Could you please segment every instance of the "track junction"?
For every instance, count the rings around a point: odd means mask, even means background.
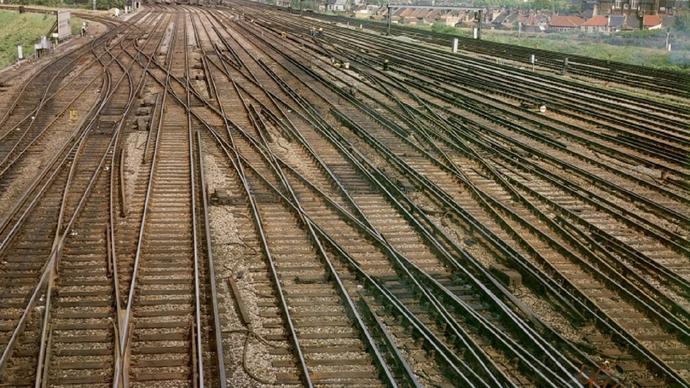
[[[409,38],[385,37],[378,25],[348,26],[345,20],[309,14],[299,15],[259,4],[234,1],[221,7],[150,4],[125,21],[85,15],[108,31],[76,49],[53,57],[19,82],[1,78],[0,127],[0,384],[7,386],[78,386],[129,387],[298,385],[305,386],[690,386],[690,138],[687,76],[577,58],[572,59],[564,76],[555,53],[534,71],[525,68],[520,50],[464,41],[459,54],[451,54],[444,36],[403,31]]]

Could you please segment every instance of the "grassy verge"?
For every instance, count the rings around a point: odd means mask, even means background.
[[[665,31],[636,31],[611,34],[565,33],[545,33],[517,36],[517,32],[483,29],[481,38],[485,40],[526,47],[535,48],[574,55],[580,55],[600,59],[682,72],[690,73],[690,38],[687,34],[673,33],[672,41],[673,51],[669,53],[663,49],[666,35]],[[408,26],[398,25],[406,28],[440,32],[458,36],[471,37],[471,29],[452,27],[438,24],[428,25]]]
[[[81,27],[83,20],[80,18],[74,16],[74,15],[70,15],[70,24],[71,32],[73,36],[79,36],[81,32]]]
[[[64,8],[62,7],[77,9],[92,9],[93,5],[93,0],[84,1],[72,0],[5,0],[5,4],[14,4],[35,5],[56,8]],[[115,7],[120,8],[124,8],[124,0],[96,0],[96,8],[100,10],[107,10]]]
[[[608,36],[576,34],[556,34],[552,35],[548,34],[519,37],[515,35],[491,31],[486,31],[483,35],[484,39],[492,41],[517,45],[525,47],[536,48],[568,54],[585,56],[600,59],[683,72],[690,72],[690,49],[686,48],[687,43],[683,41],[683,46],[679,49],[669,52],[661,48],[649,47],[638,45],[616,44],[608,43],[612,39]],[[663,39],[659,42],[658,36],[651,36],[639,43],[647,46],[651,45],[664,46]]]
[[[8,11],[0,11],[0,68],[3,68],[17,60],[17,51],[16,46],[22,43],[25,58],[32,55],[34,51],[34,45],[40,37],[47,34],[55,21],[55,16],[28,13],[20,14]]]
[[[690,37],[675,33],[671,43],[675,49],[671,52],[664,50],[666,33],[662,31],[643,31],[621,32],[613,34],[604,34],[577,32],[571,33],[554,33],[524,34],[518,37],[516,32],[484,29],[481,36],[484,40],[563,53],[637,65],[690,73]],[[434,25],[435,26],[419,26],[423,29],[469,37],[471,33],[469,29]]]

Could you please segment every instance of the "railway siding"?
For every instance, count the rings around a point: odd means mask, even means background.
[[[415,32],[417,41],[388,40],[370,31],[344,28],[329,17],[303,17],[255,3],[234,0],[229,8],[150,3],[124,23],[93,15],[109,31],[10,88],[0,119],[0,337],[0,383],[10,385],[63,386],[403,386],[564,386],[590,383],[650,386],[690,386],[690,280],[688,164],[690,111],[676,103],[687,99],[671,73],[607,63],[613,71],[597,74],[587,58],[572,60],[572,79],[547,74],[560,66],[558,57],[545,54],[542,71],[530,72],[493,60],[521,54],[502,51],[504,46],[462,43],[481,55],[452,55],[436,46],[447,37]],[[651,78],[672,98],[665,102],[648,96]],[[603,78],[624,87],[618,91],[597,86]]]

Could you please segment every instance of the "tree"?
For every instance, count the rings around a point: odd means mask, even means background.
[[[690,32],[690,14],[687,14],[683,15],[677,15],[675,19],[674,29],[678,31],[686,32]]]

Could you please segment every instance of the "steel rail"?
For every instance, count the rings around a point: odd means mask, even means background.
[[[140,224],[129,291],[128,290],[126,307],[120,330],[120,347],[119,351],[120,355],[119,363],[114,370],[113,388],[119,388],[121,383],[119,378],[122,377],[122,382],[126,387],[128,383],[127,378],[128,368],[126,364],[130,361],[126,354],[129,344],[131,327],[130,323],[136,288],[136,282],[139,268],[143,245],[145,225],[150,201],[157,158],[159,148],[160,130],[163,121],[167,92],[169,84],[170,72],[172,61],[171,61],[178,24],[174,22],[174,31],[168,49],[166,64],[166,81],[164,85],[164,93],[161,105],[161,112],[158,121],[151,166],[147,180],[147,185],[142,214]],[[153,53],[144,57],[148,58],[148,64],[144,68],[144,75],[141,80],[146,79],[145,75],[148,71],[148,66],[153,60],[163,40],[164,34]],[[132,56],[133,63],[139,63],[137,59]],[[129,52],[125,50],[126,53],[131,56]]]
[[[627,85],[634,83],[635,86],[643,85],[644,87],[655,91],[661,89],[669,93],[680,96],[688,96],[688,88],[677,88],[683,85],[687,76],[677,73],[666,73],[656,70],[644,69],[644,71],[651,71],[655,75],[630,74],[629,69],[635,66],[618,63],[612,66],[619,68],[624,67],[629,70],[610,69],[612,65],[610,61],[600,61],[594,66],[588,63],[583,64],[577,63],[584,61],[588,62],[597,61],[591,58],[568,55],[562,55],[554,61],[549,58],[555,54],[552,52],[536,49],[485,41],[479,42],[465,37],[422,31],[412,30],[408,28],[396,26],[396,30],[402,34],[421,38],[421,40],[445,46],[455,38],[459,39],[462,43],[461,49],[501,57],[508,56],[508,59],[524,63],[528,62],[530,54],[536,54],[541,61],[539,65],[558,71],[563,70],[563,57],[567,56],[569,60],[568,72],[606,81],[611,80]],[[377,22],[359,21],[357,22],[369,26],[379,30],[383,28]],[[321,19],[334,18],[340,21],[350,21],[353,19],[340,19],[336,16],[311,15]],[[658,78],[667,76],[672,78]],[[555,78],[554,74],[549,76]],[[429,38],[430,35],[435,37]]]
[[[492,69],[499,69],[503,73],[513,74],[520,77],[561,87],[567,86],[577,90],[583,90],[609,100],[613,98],[618,102],[637,105],[648,110],[650,101],[645,98],[626,93],[603,89],[580,81],[570,80],[541,73],[537,74],[528,71],[517,69],[513,66],[498,64],[494,61],[460,54],[451,55],[447,52],[439,49],[413,43],[409,43],[396,40],[395,44],[409,49],[414,47],[437,56],[442,55],[447,59],[454,62],[478,66],[488,66]],[[337,28],[340,34],[345,34],[370,40],[375,39],[380,40],[380,37],[370,33],[343,28],[301,17],[298,21],[290,22],[299,27],[301,31],[306,32],[306,26],[312,25],[328,29]],[[679,114],[690,119],[690,110],[681,106],[668,104],[654,100],[654,107]],[[259,20],[267,18],[267,13],[259,15],[252,14],[253,18]],[[283,17],[279,20],[284,23],[292,19]],[[443,46],[448,45],[444,41]]]
[[[189,66],[188,52],[189,48],[187,26],[187,15],[183,14],[184,61],[185,73],[184,77],[185,84],[187,125],[190,177],[191,200],[190,207],[192,218],[193,271],[194,273],[194,303],[195,317],[194,334],[197,359],[196,367],[198,381],[193,383],[201,388],[205,386],[204,378],[201,315],[200,284],[200,269],[199,246],[197,231],[197,214],[194,153],[194,139],[192,127]]]
[[[347,152],[348,151],[344,151],[348,148],[346,147],[342,147],[343,149],[342,153],[343,152]],[[337,136],[335,135],[330,135],[333,136]],[[349,158],[352,159],[352,157]]]
[[[447,53],[442,53],[430,51],[433,56],[418,54],[418,50],[412,51],[407,44],[407,50],[395,49],[394,47],[376,42],[373,47],[377,48],[364,53],[360,52],[359,55],[371,56],[373,51],[379,53],[383,50],[392,51],[396,54],[392,57],[396,62],[403,58],[414,58],[414,63],[418,68],[421,63],[428,64],[424,67],[425,71],[436,73],[448,79],[454,79],[463,81],[459,85],[471,84],[475,87],[485,87],[482,85],[495,85],[504,90],[511,90],[523,96],[523,100],[531,102],[539,99],[534,97],[543,94],[549,94],[540,100],[548,101],[551,110],[558,109],[559,104],[554,102],[560,100],[570,101],[572,109],[583,111],[582,106],[587,106],[598,111],[597,115],[601,115],[601,111],[605,110],[615,114],[615,118],[609,114],[608,118],[619,122],[621,114],[628,111],[627,105],[630,101],[616,101],[620,104],[615,112],[605,105],[592,103],[587,100],[571,98],[561,92],[551,92],[540,83],[535,83],[533,87],[528,83],[522,82],[520,88],[505,82],[506,72],[496,73],[495,64],[486,64],[489,68],[489,72],[482,70],[481,77],[471,68],[464,66],[452,66],[452,72],[440,72],[439,68],[450,69],[453,64],[460,63],[456,55],[449,57]],[[649,125],[659,126],[663,123],[674,124],[676,129],[684,124],[682,120],[674,119],[659,115],[649,118],[634,113],[628,114],[624,115],[633,120],[645,122]],[[363,33],[339,28],[339,33],[332,38],[344,40],[361,45],[365,42],[361,37],[372,38]],[[582,97],[592,97],[578,89],[569,90],[572,94]],[[307,30],[305,25],[293,24],[294,28],[303,33]],[[562,89],[562,84],[548,84]],[[648,110],[649,106],[640,106],[644,111]],[[319,39],[331,39],[330,35]],[[357,37],[348,40],[347,36]],[[419,50],[427,50],[424,46]],[[675,130],[671,127],[666,127],[670,130]],[[637,130],[644,127],[637,126]],[[529,93],[524,92],[526,87]],[[600,102],[609,102],[609,100]]]
[[[16,202],[14,207],[9,211],[7,215],[0,223],[0,232],[5,231],[13,217],[21,210],[22,204],[26,201],[27,197],[35,188],[44,176],[49,173],[52,167],[59,158],[60,153],[58,152],[50,162],[48,162],[42,173],[35,179],[33,183]],[[18,230],[19,220],[13,227],[13,228],[8,234],[0,243],[0,254],[5,250],[10,239]],[[92,106],[86,116],[87,120],[97,111],[98,102]],[[69,145],[75,139],[79,136],[80,131],[78,130],[74,131],[71,139],[67,141],[65,146]],[[104,83],[108,80],[102,74],[102,76]],[[108,64],[112,63],[116,59],[111,59]],[[105,83],[100,90],[105,90]],[[95,46],[95,44],[92,44],[92,51]],[[107,64],[102,64],[103,67]],[[19,219],[24,219],[23,217]]]
[[[645,310],[657,312],[659,317],[664,317],[665,322],[678,329],[680,333],[686,333],[688,332],[681,327],[686,326],[673,317],[669,317],[667,313],[666,315],[658,313],[658,310],[660,306],[656,306],[656,310],[648,307],[645,302]],[[365,138],[369,140],[369,142],[374,142],[373,138],[367,134],[365,130],[361,128],[357,128],[357,133],[361,135]],[[385,150],[385,146],[379,143],[378,147],[382,152],[390,154],[388,155],[389,160],[393,158],[391,154]],[[353,122],[346,118],[347,117],[342,116],[341,119],[349,121],[350,126],[356,126]],[[495,206],[500,206],[506,209],[504,206],[497,201],[493,201]],[[618,288],[627,293],[628,289],[618,285],[617,289]],[[535,233],[539,233],[538,229],[534,228],[533,226],[529,225]],[[569,253],[567,249],[561,247],[560,251]],[[413,173],[412,170],[407,169],[406,173],[411,174]],[[570,254],[571,258],[580,259],[575,256]],[[636,288],[632,284],[628,284],[628,287]],[[547,219],[548,217],[544,217],[542,213],[542,219]],[[405,138],[401,136],[401,140],[405,141]],[[636,298],[639,300],[640,292]],[[687,334],[683,334],[683,338],[687,336]],[[601,273],[598,269],[594,271]],[[436,161],[437,164],[443,164],[437,161]],[[419,152],[424,153],[421,149]],[[394,131],[395,134],[400,133]],[[432,156],[427,155],[428,158]],[[648,298],[647,303],[650,302]],[[342,96],[345,98],[347,96]],[[646,296],[642,296],[643,298]]]
[[[571,171],[587,180],[596,182],[603,187],[610,187],[610,190],[615,190],[632,197],[636,201],[640,201],[668,214],[668,216],[684,219],[687,217],[673,210],[654,202],[616,184],[607,181],[581,168],[565,162],[526,144],[519,143],[524,148],[549,160],[554,163],[566,166],[570,172]],[[601,168],[618,175],[622,175],[645,187],[659,191],[666,191],[666,189],[662,188],[635,177],[625,174],[606,164],[588,159],[588,161]],[[483,117],[492,122],[499,121],[501,125],[510,128],[521,130],[517,125],[511,122],[488,114],[478,107],[464,105],[464,108],[468,109],[473,113]],[[411,85],[423,91],[448,102],[455,102],[455,97],[449,96],[437,90],[413,81],[409,81]],[[489,132],[510,142],[517,144],[518,140],[510,139],[491,128],[483,126],[486,132]],[[581,160],[581,156],[559,146],[559,150],[567,153]],[[452,118],[453,122],[462,124],[462,120]],[[678,197],[677,193],[669,192],[671,196]]]
[[[460,144],[456,143],[451,139],[445,137],[446,134],[450,134],[455,131],[450,123],[445,124],[442,118],[437,116],[438,120],[431,119],[433,123],[443,132],[439,133],[422,133],[426,141],[440,153],[444,153],[432,142],[431,136],[464,155],[468,155],[482,163],[496,178],[509,181],[511,185],[518,186],[544,201],[549,203],[550,207],[569,214],[571,218],[577,219],[580,224],[591,230],[595,230],[604,235],[609,235],[599,228],[580,218],[576,215],[523,184],[510,177],[498,174],[490,164],[474,150],[470,144]],[[690,284],[654,262],[650,259],[642,256],[631,248],[628,248],[625,254],[635,256],[645,267],[662,274],[669,280],[686,290],[690,290]],[[419,115],[419,117],[426,117],[423,113],[412,107],[404,105],[406,110],[411,111],[410,115]],[[647,283],[641,278],[631,270],[624,270],[629,276],[638,277],[638,282]],[[499,181],[508,191],[515,191],[504,181]],[[444,158],[448,164],[452,168],[453,162],[444,154]],[[493,146],[489,146],[483,143],[483,149],[497,149]],[[404,90],[408,93],[421,102],[417,97],[408,90]],[[478,142],[479,137],[473,139],[475,143]],[[609,261],[617,261],[611,257]],[[607,252],[604,252],[605,255],[611,255]],[[676,302],[666,301],[672,304]],[[664,239],[660,235],[659,239]],[[624,264],[623,268],[628,268]],[[651,232],[645,229],[645,232]],[[513,156],[518,157],[515,153]],[[677,305],[674,309],[679,308]]]
[[[81,49],[84,47],[71,51],[67,51],[43,66],[41,70],[36,72],[25,82],[13,101],[0,119],[0,125],[4,124],[16,107],[30,83],[32,82],[45,71],[59,62],[63,60],[76,51]],[[55,75],[51,77],[37,106],[34,110],[40,110],[44,104],[44,100],[48,93],[52,84],[62,72],[65,69],[77,62],[81,57],[89,54],[89,52],[87,51],[67,63],[59,68]],[[108,32],[97,39],[97,40],[106,39],[109,34]]]
[[[276,157],[272,152],[264,134],[266,130],[265,126],[255,109],[254,112],[254,120],[252,120],[261,140],[264,150],[266,150],[267,161],[273,170],[278,176],[281,183],[297,206],[302,211],[298,212],[300,220],[307,228],[312,240],[316,246],[319,254],[326,264],[326,268],[330,276],[336,285],[341,297],[345,302],[363,336],[367,339],[367,343],[371,348],[373,355],[381,373],[386,377],[385,381],[389,387],[397,387],[398,385],[393,377],[371,335],[355,306],[354,303],[337,271],[333,265],[321,241],[316,234],[311,223],[304,218],[304,212],[300,204],[295,192],[277,161]]]
[[[66,234],[69,229],[74,223],[85,203],[95,182],[95,178],[106,160],[107,150],[100,161],[99,166],[87,185],[75,210],[65,227],[65,231],[60,236],[58,228],[56,237],[53,244],[53,247],[47,261],[41,270],[42,274],[32,294],[22,315],[0,357],[0,371],[2,371],[10,357],[15,344],[24,327],[26,321],[30,312],[46,282],[51,280],[55,264],[59,259],[59,255],[63,245]],[[109,84],[105,96],[98,107],[98,111],[102,110],[115,92]],[[81,140],[75,144],[75,147],[81,147],[83,140],[88,133],[88,130],[83,132]],[[95,123],[97,117],[97,113],[84,128],[91,128]],[[113,145],[113,140],[107,148],[108,151]],[[118,83],[124,78],[125,74],[123,74]],[[45,340],[45,336],[42,333],[42,339]],[[43,329],[47,328],[45,324]]]
[[[266,108],[264,107],[262,108],[262,112],[264,112],[263,108],[264,109]],[[270,96],[271,95],[267,92],[266,94]],[[330,172],[327,168],[324,167],[326,170]],[[278,123],[281,121],[276,121],[274,122]],[[231,78],[229,76],[228,74],[228,78]],[[257,112],[257,116],[258,118],[258,114]],[[283,164],[285,163],[283,162],[282,162]],[[337,182],[337,181],[338,180],[334,181]],[[287,117],[286,116],[286,118],[287,118]],[[293,132],[293,134],[294,134],[294,133]],[[304,143],[303,142],[303,144],[304,144]],[[294,171],[293,170],[293,172],[294,172]],[[331,172],[331,174],[332,174],[332,173]],[[346,195],[346,194],[345,193],[345,195]],[[368,220],[367,219],[367,221],[368,221]]]
[[[85,70],[70,77],[70,78],[60,80],[60,85],[58,89],[49,95],[46,96],[41,106],[35,108],[16,124],[12,127],[4,134],[0,136],[0,141],[1,141],[20,125],[26,121],[37,115],[40,110],[46,103],[54,98],[63,90],[70,86],[72,81],[82,73],[90,68],[94,64],[100,61],[101,57],[107,53],[105,51],[97,56],[92,48],[91,52],[95,56],[86,63],[81,65]],[[115,34],[119,31],[116,29],[111,29],[111,30],[100,36],[88,44],[93,48],[98,43],[103,42],[105,45],[105,42],[112,39],[111,35]],[[74,61],[67,64],[65,68],[89,53],[88,52],[83,54]],[[147,18],[149,14],[136,17],[136,21]],[[33,77],[29,80],[27,80],[23,86],[22,92],[30,83]],[[57,120],[64,112],[67,108],[61,112],[63,113],[58,113],[53,120]],[[65,56],[73,53],[81,47],[61,55]],[[124,32],[130,27],[135,25],[131,23],[127,23]],[[46,93],[50,92],[50,88],[46,88]],[[21,99],[21,93],[16,97]],[[34,76],[40,73],[39,70]],[[60,59],[59,57],[54,60]],[[8,152],[9,155],[12,152]],[[1,177],[4,174],[0,174]],[[4,162],[0,164],[1,166]]]
[[[441,73],[437,72],[437,71],[426,68],[424,71],[428,72],[433,71],[438,76],[447,78],[449,77],[447,72]],[[417,56],[415,62],[410,62],[410,66],[416,66],[417,63],[421,60],[425,60],[425,58]],[[405,52],[404,53],[400,53],[400,55],[407,56],[413,55],[412,54]],[[467,98],[457,94],[453,94],[457,98]],[[675,193],[671,192],[670,191],[669,195],[675,195]],[[396,61],[400,61],[400,58],[397,58]],[[408,74],[408,78],[410,76],[415,77],[412,75]],[[500,108],[494,107],[492,108],[494,109],[498,109]],[[679,172],[680,175],[683,176],[683,173]],[[568,134],[568,136],[573,136],[572,134]],[[558,131],[555,127],[553,129]],[[484,115],[486,116],[486,114],[484,111]],[[445,66],[447,65],[443,65],[441,66]],[[584,140],[579,140],[582,141]],[[625,156],[628,157],[630,156]],[[663,166],[666,167],[668,166]]]
[[[456,355],[438,341],[430,331],[399,302],[397,306],[407,312],[404,314],[406,318],[426,340],[430,345],[436,349],[438,355],[442,356],[441,358],[451,369],[456,374],[455,376],[463,379],[467,384],[471,384],[454,363],[458,362],[462,364],[462,361],[458,359]],[[287,197],[274,187],[273,191],[282,196],[284,200],[288,201]],[[378,234],[372,231],[371,234],[377,234],[381,240],[385,244],[385,240],[381,238]],[[247,160],[243,160],[247,165],[251,168],[250,164]],[[262,178],[266,184],[271,184],[264,178]],[[257,174],[260,176],[259,172],[252,169]],[[307,181],[302,176],[303,181]],[[465,366],[465,370],[467,370],[468,366]],[[455,358],[454,362],[451,358]],[[280,162],[284,164],[286,162]],[[317,228],[316,224],[314,227]],[[298,175],[295,171],[294,173]]]
[[[181,103],[181,100],[180,102],[179,97],[175,97],[179,100],[177,101]],[[207,126],[209,125],[205,124],[207,127],[208,128],[210,129],[211,128]],[[224,117],[223,115],[224,119],[225,121],[226,119],[225,115]],[[214,87],[214,90],[216,90],[218,89]],[[262,236],[265,236],[263,235],[265,234],[261,233]],[[286,310],[286,311],[288,314],[290,313]],[[198,119],[202,119],[200,118],[198,117]],[[282,296],[282,292],[281,290],[281,294]],[[179,81],[178,80],[178,82],[179,82]],[[208,104],[208,103],[207,102],[207,104]],[[209,106],[210,106],[210,105],[209,104]],[[258,214],[258,213],[257,212],[257,214]],[[260,216],[259,215],[259,217],[260,217]],[[279,286],[279,285],[278,284],[278,286]],[[373,343],[373,342],[372,341],[372,343]],[[307,375],[308,377],[308,374]]]
[[[200,132],[197,129],[196,134],[200,189],[201,193],[202,214],[208,272],[211,295],[210,294],[213,316],[213,320],[218,376],[218,387],[225,388],[227,385],[227,380],[225,368],[224,351],[220,318],[217,296],[217,289],[211,237],[211,230],[209,222],[208,205],[208,198],[204,167],[204,150]],[[196,22],[192,15],[191,19],[194,32],[195,42],[204,55],[201,58],[204,68],[208,72],[203,45],[200,39]],[[191,106],[189,75],[187,73],[187,104]],[[217,97],[218,95],[215,86],[212,81],[206,81],[211,83],[211,89]],[[191,129],[191,111],[187,107],[187,112]]]
[[[586,122],[619,134],[615,136],[596,132],[567,122],[563,122],[549,116],[537,116],[525,111],[519,118],[540,127],[545,125],[549,126],[549,130],[560,134],[588,147],[594,147],[610,155],[617,155],[622,160],[630,160],[646,166],[669,171],[682,178],[690,177],[690,174],[685,172],[678,168],[639,156],[630,154],[608,145],[601,143],[596,143],[578,134],[580,132],[587,136],[591,136],[604,141],[635,149],[642,154],[659,159],[665,159],[670,163],[684,165],[684,158],[677,151],[666,151],[661,147],[666,146],[677,148],[665,142],[659,142],[655,139],[645,138],[626,130],[592,119],[566,112],[558,107],[554,108],[554,104],[549,101],[549,109],[567,117]],[[505,115],[517,116],[516,107],[508,104],[509,109],[499,107],[505,102],[490,95],[482,95],[481,98],[493,103],[491,109],[496,110]],[[663,140],[670,139],[683,144],[690,144],[690,140],[680,138],[668,133],[661,134],[650,131],[644,131],[647,135]],[[522,101],[531,101],[500,90],[505,85],[496,83],[496,87],[488,91]],[[348,49],[347,58],[354,62],[370,64],[371,60],[364,60],[359,53]],[[474,93],[474,89],[463,83],[452,81],[454,87],[469,93]],[[434,72],[434,79],[445,80],[452,80],[443,72]],[[412,70],[403,70],[396,70],[408,77],[416,77]],[[476,85],[487,81],[478,78],[467,82],[469,84]],[[475,97],[456,94],[461,99],[473,98],[473,101],[481,101]],[[632,140],[618,137],[630,136]],[[649,143],[639,144],[635,142],[645,141]],[[404,80],[394,74],[393,77]],[[635,127],[639,131],[645,128]],[[415,66],[416,71],[422,68]],[[445,85],[442,89],[448,89]]]
[[[618,205],[602,197],[595,193],[590,193],[586,196],[579,195],[577,192],[573,194],[582,197],[581,199],[594,204],[593,199],[602,202],[595,205],[599,208],[607,212],[614,216],[619,218],[625,215],[621,220],[647,233],[649,233],[666,242],[673,247],[673,249],[681,253],[685,250],[685,239],[675,233],[665,229],[660,229],[656,224],[651,224],[649,220],[643,218],[622,208]],[[428,111],[431,116],[419,110],[409,106],[406,109],[410,110],[432,122],[444,131],[448,132],[435,133],[435,136],[461,153],[469,153],[465,145],[454,141],[454,140],[446,135],[455,132],[454,130],[448,130],[450,123],[444,124],[445,120],[432,111],[431,107],[446,114],[451,117],[452,113],[447,109],[439,105],[422,101],[405,86],[393,83],[386,83],[390,86],[410,95],[422,106]],[[521,159],[525,159],[529,163],[526,159],[512,151],[510,153]],[[562,188],[567,191],[571,191],[573,189],[568,186]],[[425,92],[431,92],[431,89],[425,88]],[[379,80],[379,82],[386,82],[386,80]],[[656,231],[649,230],[655,227]],[[647,227],[640,225],[646,223]],[[462,135],[461,130],[457,135]]]
[[[502,181],[503,178],[498,176],[482,157],[477,154],[476,151],[472,151],[473,157],[478,160],[489,169],[492,173],[499,181],[504,188],[520,198],[523,203],[526,203],[524,199],[519,194],[515,193],[514,189],[504,181]],[[459,170],[455,167],[453,162],[436,146],[433,143],[423,131],[420,132],[423,137],[438,153],[442,154],[448,166],[457,173]],[[681,314],[684,314],[684,309],[676,303],[668,298],[662,298],[667,305],[672,305],[671,309],[677,311]],[[537,215],[547,223],[553,222],[542,214]],[[403,105],[403,108],[409,110],[414,110],[414,108]],[[649,287],[653,287],[640,278],[640,282],[647,285]],[[453,130],[449,128],[445,128],[443,129],[450,134]],[[413,120],[415,119],[411,112],[409,113]],[[564,234],[564,231],[560,230],[560,234]],[[416,129],[421,130],[421,125]],[[463,181],[467,181],[467,178],[463,178]],[[386,90],[386,92],[390,94],[390,91]],[[531,207],[531,203],[526,206]],[[591,257],[591,252],[588,252]],[[623,282],[628,281],[624,279]],[[634,289],[636,287],[630,286]],[[416,109],[414,113],[417,113]]]
[[[233,156],[227,155],[233,165],[236,172],[242,183],[244,192],[248,199],[252,211],[253,221],[257,230],[264,255],[268,264],[270,274],[273,286],[276,290],[284,319],[292,344],[293,350],[296,354],[302,382],[309,387],[313,386],[302,348],[293,323],[292,315],[290,312],[271,251],[264,231],[263,222],[259,209],[246,177],[244,170],[239,160],[239,154],[235,147],[234,138],[231,132],[231,125],[229,120],[225,114],[223,104],[220,103],[220,97],[212,74],[208,73],[208,81],[214,85],[213,89],[216,99],[219,103],[219,107],[228,138],[232,144]],[[191,92],[188,87],[187,93]]]
[[[347,153],[345,152],[348,152],[343,150],[342,152]],[[352,157],[349,158],[352,160]]]
[[[111,166],[114,162],[115,150],[119,141],[121,128],[127,115],[133,104],[135,92],[134,82],[131,75],[132,63],[127,67],[115,56],[110,52],[109,47],[104,48],[121,69],[123,73],[113,87],[109,97],[112,98],[120,87],[121,83],[126,77],[129,85],[129,94],[125,108],[120,118],[114,125],[113,135],[109,144],[105,150],[98,167],[94,172],[73,216],[69,223],[71,226],[76,220],[76,215],[83,207],[102,170],[108,154],[111,154]],[[57,259],[52,267],[51,273],[46,292],[46,304],[44,312],[44,323],[42,327],[39,356],[35,385],[38,388],[42,385],[42,378],[48,378],[39,372],[44,369],[43,365],[47,344],[46,340],[47,336],[46,330],[50,325],[50,303],[54,281],[59,275],[59,266],[61,254],[61,246],[57,254]],[[55,245],[58,243],[57,236],[60,235],[62,221],[64,216],[67,197],[76,168],[79,152],[79,148],[71,166],[63,194],[58,220]],[[113,236],[109,234],[107,241],[110,241],[106,248],[108,254],[113,260],[113,265],[116,269],[116,260],[114,254],[110,249],[114,247]],[[109,172],[111,182],[112,182],[115,170],[111,168]],[[106,229],[112,232],[115,224],[109,223]],[[64,228],[63,235],[68,234],[69,228]],[[116,321],[120,319],[118,314]]]
[[[71,65],[82,57],[77,57],[59,70],[51,79],[45,89],[38,105],[34,110],[34,115],[39,113],[41,109],[45,106],[49,91],[53,83],[58,77],[64,69]],[[28,126],[19,137],[12,147],[0,161],[0,166],[4,165],[12,154],[22,141],[29,133],[35,122],[34,116],[32,116]],[[5,138],[15,128],[20,124],[18,124],[4,135],[1,140]],[[0,125],[6,121],[4,120],[0,120]],[[81,56],[88,55],[88,53],[85,53]]]

